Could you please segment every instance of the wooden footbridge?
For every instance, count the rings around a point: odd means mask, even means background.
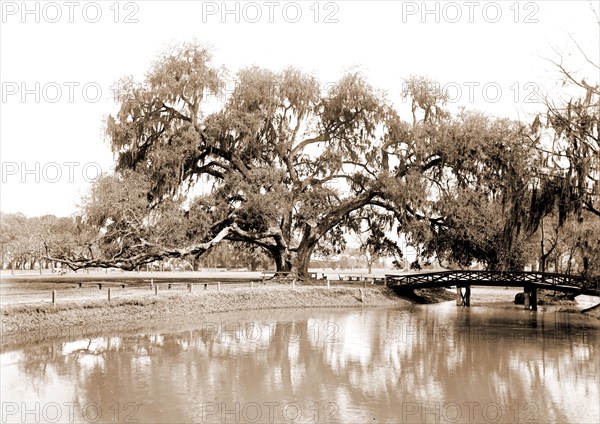
[[[399,275],[389,274],[385,276],[386,285],[396,290],[403,291],[411,291],[415,289],[447,287],[456,287],[456,299],[457,305],[470,306],[471,286],[523,287],[525,295],[524,308],[537,310],[537,289],[542,289],[574,294],[576,296],[582,294],[596,296],[600,296],[600,277],[593,278],[564,274],[541,272],[507,271],[452,270],[448,271],[431,272]]]

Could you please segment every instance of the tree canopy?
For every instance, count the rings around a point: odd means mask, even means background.
[[[402,254],[395,235],[402,234],[422,255],[465,266],[475,260],[495,269],[523,267],[526,237],[535,232],[538,218],[550,212],[546,206],[537,213],[538,197],[555,188],[540,185],[539,167],[546,158],[535,135],[539,128],[466,110],[452,116],[446,109],[446,96],[433,81],[417,77],[408,78],[406,94],[412,113],[404,119],[385,94],[372,87],[361,73],[348,72],[326,89],[313,75],[291,68],[278,72],[258,67],[243,68],[235,77],[235,88],[221,103],[217,102],[227,82],[221,69],[213,66],[209,49],[189,42],[160,55],[142,82],[136,83],[130,78],[122,81],[118,113],[107,118],[106,133],[117,160],[116,174],[99,178],[83,205],[81,219],[90,230],[89,243],[95,247],[77,256],[54,256],[75,268],[90,266],[116,266],[127,269],[165,257],[201,256],[222,240],[253,246],[269,254],[280,272],[294,269],[305,276],[312,253],[341,251],[345,246],[344,233],[365,234],[363,251]],[[564,180],[581,207],[598,212],[597,198],[587,196],[590,177],[597,189],[598,124],[596,115],[591,116],[585,99],[577,112],[569,108],[567,116],[548,114],[548,125],[570,145],[571,164]],[[573,128],[563,126],[561,119],[566,119]],[[597,144],[577,141],[590,138]]]

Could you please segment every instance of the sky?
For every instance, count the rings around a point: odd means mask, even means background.
[[[361,70],[375,87],[385,90],[406,119],[410,121],[406,101],[402,99],[403,81],[413,75],[425,76],[439,82],[449,92],[452,108],[477,109],[492,115],[527,120],[543,109],[540,101],[545,93],[555,93],[560,88],[559,73],[549,60],[561,61],[578,76],[595,85],[600,79],[597,70],[590,70],[572,39],[596,62],[600,63],[599,22],[592,10],[600,11],[600,1],[295,1],[109,1],[0,1],[0,159],[2,167],[0,210],[9,213],[21,212],[28,216],[49,214],[72,216],[95,177],[112,169],[114,157],[103,133],[104,118],[119,109],[114,99],[120,78],[130,75],[140,82],[158,54],[177,42],[198,41],[212,47],[215,65],[223,65],[232,72],[254,64],[277,71],[290,66],[315,74],[324,88],[335,81],[347,70]]]

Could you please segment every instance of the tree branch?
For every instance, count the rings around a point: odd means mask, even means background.
[[[127,258],[121,258],[115,257],[107,260],[90,258],[92,259],[83,258],[75,259],[61,258],[57,258],[49,256],[43,256],[44,259],[65,264],[74,270],[91,267],[106,268],[118,268],[126,270],[133,270],[138,266],[166,258],[179,258],[191,255],[198,257],[204,254],[221,241],[229,234],[232,229],[231,227],[227,227],[222,230],[212,239],[204,243],[189,246],[182,248],[168,248],[142,239],[139,246],[153,249]]]

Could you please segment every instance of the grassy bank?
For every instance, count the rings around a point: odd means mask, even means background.
[[[19,305],[3,306],[1,315],[2,335],[2,351],[26,341],[29,343],[51,339],[61,335],[64,329],[75,330],[79,327],[96,328],[122,328],[130,331],[143,328],[150,322],[159,322],[169,320],[175,317],[185,317],[191,320],[214,313],[234,311],[291,308],[380,307],[391,307],[405,305],[410,302],[399,298],[389,289],[383,287],[353,288],[301,287],[292,290],[288,287],[272,287],[267,289],[255,290],[247,288],[232,289],[227,291],[147,295],[131,298],[115,299],[110,302],[106,300],[89,300],[58,304]]]

